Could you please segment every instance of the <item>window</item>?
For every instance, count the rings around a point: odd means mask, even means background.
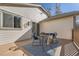
[[[14,16],[14,28],[20,28],[21,26],[21,18],[16,16]]]
[[[5,13],[3,13],[3,27],[14,27],[14,21],[13,23],[14,19],[13,21],[13,16],[9,14]]]
[[[21,17],[19,16],[15,16],[11,14],[7,13],[3,13],[3,27],[12,28],[21,28]]]
[[[79,28],[79,16],[76,16],[75,24],[76,28]]]

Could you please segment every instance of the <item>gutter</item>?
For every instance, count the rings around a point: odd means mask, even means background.
[[[48,17],[51,17],[51,14],[41,6],[40,8],[46,13]]]

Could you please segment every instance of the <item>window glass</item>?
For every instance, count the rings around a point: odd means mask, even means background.
[[[14,16],[14,28],[20,28],[21,26],[21,17]]]
[[[76,16],[76,18],[75,22],[76,28],[79,28],[79,16]]]
[[[21,28],[21,17],[12,15],[12,14],[7,13],[3,13],[3,27],[12,28]]]
[[[13,17],[11,14],[3,13],[3,27],[14,27],[14,23],[13,20],[14,22]]]

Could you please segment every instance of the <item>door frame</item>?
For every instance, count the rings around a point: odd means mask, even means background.
[[[76,19],[76,15],[74,16],[73,17],[73,24],[72,35],[72,40],[76,47],[79,48],[79,46],[78,42],[75,41],[75,31],[79,29],[77,28],[76,27],[76,22],[75,24]]]

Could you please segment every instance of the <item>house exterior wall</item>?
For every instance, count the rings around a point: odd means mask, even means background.
[[[30,39],[32,38],[32,29],[30,29],[30,30],[23,34],[17,41]]]
[[[27,27],[26,29],[22,30],[0,30],[0,45],[1,45],[14,42],[18,40],[19,40],[19,38],[27,32],[29,32],[27,31],[31,29],[31,27]]]
[[[44,14],[45,13],[39,14],[43,11],[41,11],[37,8],[32,8],[26,7],[28,8],[22,7],[12,7],[8,6],[10,7],[4,6],[0,6],[0,9],[4,9],[3,10],[11,12],[19,15],[22,16],[22,25],[21,23],[22,29],[12,29],[14,30],[9,29],[5,30],[7,29],[0,29],[0,45],[9,43],[14,42],[18,40],[23,40],[27,37],[28,39],[29,35],[25,35],[27,36],[24,35],[26,32],[28,32],[29,29],[30,31],[31,27],[30,25],[29,27],[24,25],[29,21],[32,20],[37,22],[39,19],[39,21],[48,17]],[[22,38],[22,39],[19,38],[23,37]],[[24,36],[22,36],[23,34]],[[1,21],[1,23],[2,23],[2,22]],[[1,24],[1,26],[2,26],[2,25]]]
[[[31,28],[31,24],[30,26],[26,26],[25,28],[24,24],[25,24],[30,20],[24,17],[22,17],[21,22],[21,24],[22,28],[20,29],[8,28],[6,28],[0,27],[0,45],[9,43],[14,42],[18,39],[20,38],[18,37],[21,37],[24,33],[25,35],[25,31],[26,32]],[[0,17],[0,26],[2,26],[3,22],[2,24],[3,16],[1,14],[3,13],[0,11],[1,12]]]
[[[40,32],[46,32],[50,33],[53,32],[57,32],[58,33],[57,37],[60,38],[68,39],[72,39],[72,35],[73,23],[73,17],[71,15],[70,17],[66,17],[58,19],[51,20],[47,22],[41,22],[40,25]]]

